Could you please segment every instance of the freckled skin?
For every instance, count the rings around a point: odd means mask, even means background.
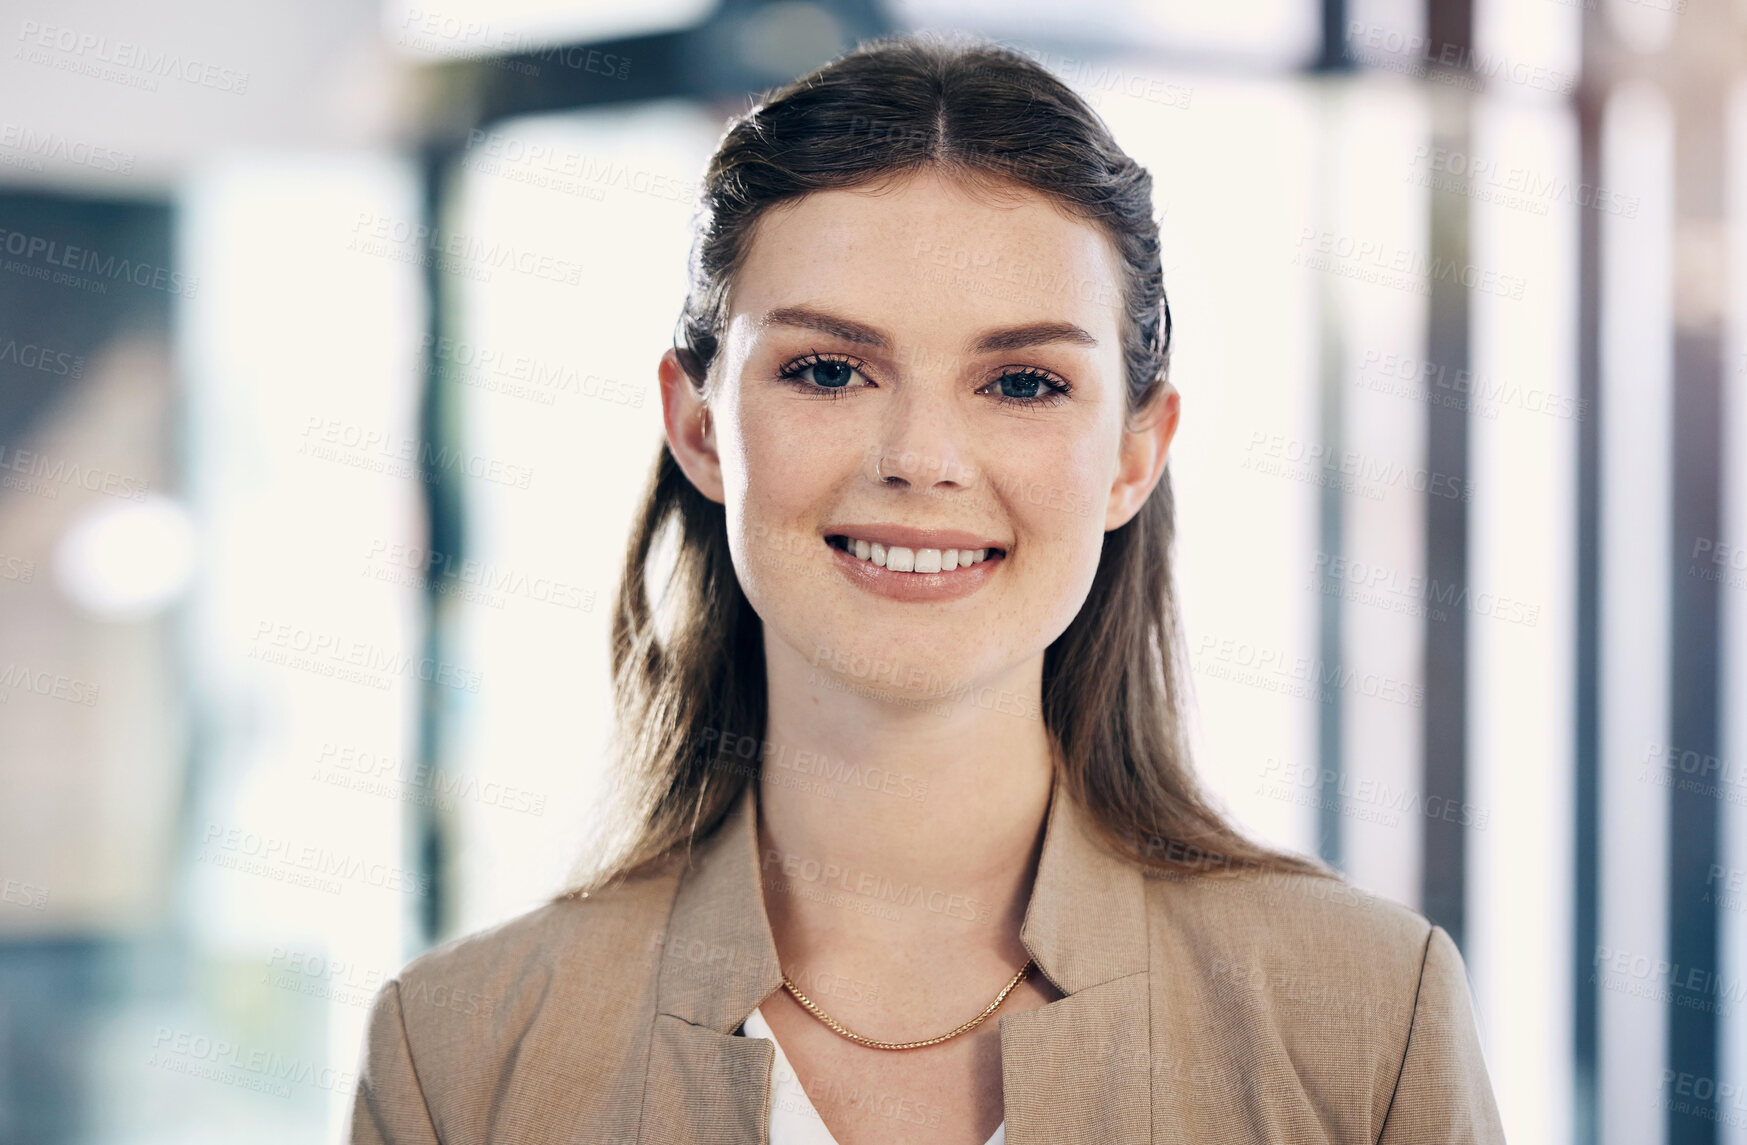
[[[707,404],[692,395],[671,352],[660,367],[668,443],[695,486],[725,507],[735,573],[764,625],[770,742],[817,748],[927,783],[922,802],[857,790],[825,797],[761,779],[759,846],[973,898],[985,908],[978,922],[914,907],[888,918],[773,887],[767,867],[766,907],[785,968],[872,984],[875,989],[815,998],[828,1013],[866,1035],[904,1041],[941,1034],[982,1010],[1028,955],[1019,940],[1053,768],[1039,712],[1043,654],[1085,604],[1107,531],[1129,521],[1160,478],[1178,414],[1173,390],[1139,425],[1125,427],[1119,257],[1106,235],[1027,190],[1000,197],[926,172],[878,189],[819,192],[766,214],[737,281]],[[1037,969],[981,1028],[937,1047],[900,1053],[865,1049],[835,1035],[779,990],[762,1010],[839,1145],[900,1142],[982,1144],[1002,1119],[999,1017],[1045,1005],[1060,996]],[[875,522],[970,531],[1001,541],[1009,555],[984,587],[958,601],[902,602],[874,595],[844,576],[823,537],[832,523]],[[758,323],[770,309],[803,305],[883,332],[892,344],[883,350],[821,331]],[[1096,338],[974,354],[969,344],[983,332],[1037,322],[1072,322]],[[1002,405],[1000,376],[1025,367],[1072,384],[1057,404]],[[1012,709],[960,704],[945,718],[903,706],[944,683],[1014,700]],[[835,399],[818,382],[844,373],[830,366],[782,381],[778,371],[813,352],[861,364]],[[900,665],[897,675],[873,676],[874,662]]]

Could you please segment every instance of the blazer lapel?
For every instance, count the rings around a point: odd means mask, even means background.
[[[1055,1145],[1066,1140],[1116,1145],[1151,1141],[1152,1078],[1145,876],[1094,838],[1084,812],[1058,781],[1051,800],[1039,868],[1020,936],[1041,972],[1066,996],[1041,1008],[1000,1017],[1006,1136],[1011,1145]],[[767,1141],[773,1046],[734,1033],[756,1006],[781,986],[781,971],[764,904],[757,854],[755,782],[750,784],[719,830],[703,843],[682,875],[661,947],[656,1009],[639,1141],[664,1145]]]
[[[775,1049],[768,1041],[734,1035],[754,1007],[781,986],[781,971],[765,908],[757,861],[755,782],[749,784],[723,824],[700,847],[680,881],[665,933],[661,937],[657,998],[639,1140],[650,1145],[767,1142],[770,1078]]]
[[[727,1034],[662,1013],[655,1018],[639,1141],[657,1145],[741,1145],[767,1142],[769,1111],[769,1084],[775,1049],[769,1040]]]
[[[1042,1007],[1000,1018],[1006,1137],[1010,1145],[1041,1145],[1066,1141],[1116,1145],[1152,1141],[1151,1005],[1144,875],[1095,839],[1085,813],[1057,779],[1032,896],[1020,937],[1045,976],[1067,996]]]

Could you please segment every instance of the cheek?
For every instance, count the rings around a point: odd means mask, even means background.
[[[725,456],[724,470],[734,491],[729,495],[729,526],[742,579],[751,594],[764,583],[819,569],[818,552],[824,545],[818,534],[820,506],[830,504],[837,486],[854,475],[854,452],[783,415],[787,411],[744,408],[737,423],[738,446],[731,465]]]
[[[844,470],[853,471],[853,461],[844,462],[847,451],[819,426],[791,416],[788,410],[765,412],[752,407],[741,427],[745,443],[746,493],[749,503],[773,525],[816,511],[819,504],[843,478]]]
[[[1015,522],[1039,550],[1050,549],[1052,559],[1077,563],[1070,554],[1092,545],[1091,563],[1095,565],[1112,477],[1111,450],[1093,435],[1082,435],[1056,442],[1034,444],[1033,448],[1007,452],[995,485]]]

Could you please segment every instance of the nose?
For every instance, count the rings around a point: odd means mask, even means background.
[[[950,396],[933,397],[916,392],[921,387],[911,387],[893,403],[890,415],[882,430],[881,439],[869,447],[867,469],[869,478],[885,486],[918,489],[939,488],[943,489],[968,488],[976,481],[977,471],[964,444],[962,421],[950,407]]]

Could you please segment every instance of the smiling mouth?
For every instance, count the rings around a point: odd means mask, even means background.
[[[915,549],[899,546],[890,546],[840,535],[828,535],[824,538],[828,545],[844,551],[853,557],[893,572],[926,574],[950,572],[1005,558],[1005,551],[996,547],[973,549]]]

